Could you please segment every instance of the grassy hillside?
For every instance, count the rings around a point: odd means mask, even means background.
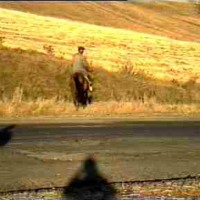
[[[55,58],[49,55],[32,51],[27,51],[19,49],[12,49],[1,47],[0,50],[1,57],[0,68],[1,68],[0,75],[0,116],[10,116],[49,115],[72,114],[74,112],[73,105],[65,102],[72,102],[69,86],[70,68],[70,62],[63,59]],[[95,68],[93,73],[95,106],[86,111],[79,112],[78,114],[101,114],[105,115],[120,114],[126,114],[142,112],[165,112],[170,113],[179,112],[194,113],[199,111],[200,93],[199,95],[200,86],[194,82],[189,81],[183,84],[164,82],[160,82],[144,75],[143,73],[137,72],[133,74],[126,70],[116,73],[112,73],[100,68]],[[106,103],[96,103],[98,102],[108,102]]]
[[[24,98],[27,99],[42,97],[43,98],[52,98],[56,96],[61,99],[66,98],[69,100],[70,96],[70,92],[68,86],[70,74],[70,62],[63,59],[59,59],[40,53],[33,51],[26,51],[19,49],[10,49],[2,47],[0,51],[3,58],[0,63],[1,71],[1,91],[9,97],[11,97],[17,87],[23,88]],[[193,89],[199,90],[198,85],[191,81],[182,84],[175,82],[162,82],[152,79],[137,71],[130,74],[129,71],[124,70],[116,73],[112,73],[100,68],[95,68],[93,74],[93,76],[97,99],[104,101],[109,100],[139,100],[148,97],[156,98],[162,102],[169,103],[176,103],[180,102],[187,103],[190,97],[184,94],[188,93],[187,89],[191,91]],[[186,99],[183,98],[185,95]]]
[[[62,57],[66,59],[71,59],[71,55],[75,52],[78,45],[83,45],[87,47],[88,51],[88,58],[94,67],[102,67],[108,70],[115,71],[119,70],[124,67],[131,68],[133,67],[135,71],[139,70],[150,76],[169,81],[187,81],[196,77],[197,81],[200,76],[199,64],[200,62],[200,43],[178,41],[163,37],[154,36],[126,30],[104,27],[66,20],[57,19],[55,18],[38,16],[17,11],[13,11],[4,9],[0,9],[0,30],[3,37],[3,45],[12,48],[19,48],[33,50],[40,52],[46,52],[45,46],[52,46],[55,50],[54,55],[57,57]]]
[[[49,99],[53,98],[71,100],[71,95],[69,87],[70,67],[70,62],[63,59],[54,58],[54,57],[34,51],[26,51],[19,49],[12,49],[1,47],[0,51],[2,58],[0,64],[1,71],[0,72],[1,98],[4,99],[14,99],[17,91],[19,96],[19,88],[22,92],[21,98],[24,100],[32,100],[40,98],[45,99]],[[187,92],[185,84],[180,85],[164,82],[159,82],[148,77],[141,73],[137,72],[134,75],[125,70],[117,73],[112,73],[100,68],[96,68],[93,73],[95,92],[95,99],[101,101],[117,100],[118,101],[144,101],[145,99],[154,98],[159,102],[164,103],[177,103],[181,102],[184,103],[191,102],[192,98],[184,94]],[[200,88],[194,88],[195,90]]]
[[[71,114],[75,113],[73,105],[67,102],[71,102],[71,96],[68,84],[69,82],[71,55],[75,52],[78,45],[83,45],[87,47],[88,51],[88,58],[94,71],[93,73],[94,85],[94,95],[96,103],[87,109],[80,112],[77,114],[101,115],[143,113],[161,112],[168,113],[199,113],[200,90],[199,79],[200,71],[198,67],[200,62],[200,44],[196,42],[188,42],[175,40],[164,37],[160,37],[121,29],[105,27],[67,20],[50,17],[39,16],[22,12],[4,9],[0,9],[0,34],[1,32],[0,44],[0,116],[27,116]]]
[[[190,4],[182,3],[143,3],[103,2],[83,2],[51,3],[42,3],[20,2],[13,3],[1,2],[0,7],[19,10],[36,14],[63,18],[104,26],[121,28],[141,32],[164,36],[172,38],[181,40],[196,41],[200,42],[200,25],[198,9],[194,5]]]

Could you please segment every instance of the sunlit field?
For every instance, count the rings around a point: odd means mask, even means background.
[[[170,2],[160,1],[155,2],[147,1],[150,3],[142,3],[142,1],[116,2],[63,2],[50,3],[40,2],[35,3],[33,2],[28,1],[24,2],[4,2],[0,3],[0,7],[4,8],[20,10],[21,11],[46,16],[50,16],[65,19],[93,24],[101,26],[112,27],[135,31],[142,33],[145,33],[157,35],[185,41],[193,41],[200,42],[199,16],[199,7],[194,4]]]
[[[0,9],[0,43],[1,59],[0,66],[2,70],[0,72],[0,116],[5,117],[44,116],[51,115],[102,116],[129,115],[141,113],[149,114],[154,113],[172,114],[177,113],[183,115],[198,115],[200,108],[199,106],[200,98],[199,88],[200,76],[200,43],[192,41],[184,41],[176,40],[171,38],[136,32],[132,30],[128,30],[94,25],[81,22],[58,18],[41,16],[12,10]],[[84,45],[87,49],[88,59],[93,69],[94,91],[95,103],[86,109],[81,109],[77,112],[73,105],[69,85],[68,86],[72,54],[76,52],[79,45]]]
[[[44,17],[12,10],[0,9],[0,16],[1,17],[0,26],[1,34],[4,38],[4,45],[11,48],[31,49],[41,52],[45,52],[44,45],[50,45],[54,48],[56,57],[63,57],[67,59],[71,59],[71,55],[75,52],[78,45],[83,45],[87,47],[88,51],[88,57],[93,66],[100,66],[112,71],[116,71],[125,66],[132,66],[136,69],[144,70],[144,73],[163,80],[174,80],[185,81],[195,77],[200,77],[200,71],[199,67],[200,59],[200,43],[173,40],[168,38],[144,34],[132,31],[86,24],[86,23],[70,21],[71,20],[58,19],[50,17]]]

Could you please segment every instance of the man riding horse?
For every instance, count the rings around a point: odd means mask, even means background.
[[[85,48],[81,46],[79,46],[78,49],[78,53],[74,54],[73,57],[73,68],[72,70],[73,74],[77,73],[81,73],[84,77],[87,82],[88,82],[89,86],[89,90],[92,91],[91,81],[90,78],[89,73],[91,70],[89,69],[89,65],[85,56],[84,55]]]
[[[78,53],[74,54],[73,56],[72,69],[72,73],[71,86],[73,98],[74,103],[77,108],[81,105],[84,107],[92,102],[92,88],[91,79],[88,73],[92,71],[89,69],[89,65],[86,58],[84,54],[85,48],[81,46],[79,47],[78,48]]]

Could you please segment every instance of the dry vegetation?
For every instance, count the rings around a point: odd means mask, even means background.
[[[191,42],[179,41],[168,38],[139,33],[134,31],[111,28],[49,17],[44,17],[26,13],[4,9],[0,9],[0,30],[1,34],[0,45],[1,57],[0,70],[0,116],[59,115],[69,115],[73,114],[78,115],[94,115],[98,112],[99,115],[108,115],[142,113],[168,113],[197,114],[199,110],[200,93],[199,92],[200,87],[199,83],[200,71],[198,67],[200,62],[200,44],[196,42]],[[71,96],[68,85],[70,69],[70,61],[72,53],[76,51],[76,47],[81,44],[86,46],[89,50],[89,60],[94,69],[93,77],[95,90],[94,93],[96,103],[86,110],[81,110],[77,113],[70,102]]]
[[[77,46],[81,44],[87,47],[89,51],[89,59],[93,64],[95,66],[101,66],[112,71],[116,71],[129,62],[137,69],[146,71],[145,73],[163,80],[170,80],[174,79],[186,81],[192,77],[200,77],[200,71],[198,67],[200,62],[200,43],[178,41],[166,38],[149,35],[126,30],[104,27],[66,20],[47,17],[43,17],[16,11],[1,9],[0,14],[1,19],[0,28],[1,34],[5,37],[4,44],[9,47],[14,48],[30,49],[44,52],[44,45],[50,45],[54,47],[55,51],[55,56],[70,59],[73,52],[75,52]]]
[[[72,103],[71,95],[69,85],[70,63],[63,59],[61,59],[34,51],[27,51],[19,49],[12,49],[1,47],[0,51],[2,58],[0,65],[1,70],[0,75],[0,116],[5,117],[14,117],[49,115],[69,115],[82,116],[129,115],[135,113],[165,113],[170,114],[174,113],[185,114],[198,114],[200,109],[199,101],[200,97],[199,91],[200,87],[194,79],[183,83],[174,81],[170,82],[163,82],[156,80],[144,75],[143,71],[137,71],[130,67],[124,67],[119,73],[112,73],[107,71],[102,68],[95,68],[93,73],[94,85],[94,90],[95,104],[83,110],[76,111]]]
[[[143,114],[151,116],[155,114],[167,115],[171,115],[178,114],[184,116],[199,116],[200,106],[196,104],[189,105],[187,104],[179,104],[175,105],[163,104],[159,104],[155,102],[149,102],[145,103],[139,102],[118,102],[114,101],[102,102],[98,102],[94,104],[86,109],[81,109],[76,111],[71,103],[63,101],[58,101],[54,99],[46,100],[39,99],[34,101],[10,101],[6,102],[0,101],[0,117],[27,117],[32,116],[36,117],[41,116],[57,116],[61,117],[72,116],[76,117],[80,116],[85,117],[100,117],[111,116],[109,117],[118,116],[130,116],[139,114]]]
[[[26,1],[28,2],[19,2],[15,3],[7,2],[0,3],[0,7],[19,10],[26,12],[33,13],[46,16],[51,16],[56,17],[89,23],[103,26],[120,28],[125,29],[146,33],[168,37],[181,40],[196,41],[200,42],[199,15],[199,10],[195,4],[177,3],[157,3],[149,3],[105,2],[82,2],[48,3],[42,2],[34,3]]]

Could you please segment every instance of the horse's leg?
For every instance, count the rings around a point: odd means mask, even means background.
[[[75,80],[72,78],[70,82],[70,84],[72,95],[74,105],[76,108],[77,110],[78,105],[79,107],[78,100],[78,93]]]
[[[87,106],[88,102],[88,89],[85,93],[85,101],[87,102],[85,102]]]
[[[78,111],[80,104],[79,106],[80,102],[79,104],[78,93],[76,92],[74,92],[73,98],[73,102],[77,112],[77,109]]]
[[[79,102],[76,100],[74,100],[74,105],[77,109],[79,106]]]
[[[88,81],[84,78],[83,87],[83,96],[82,101],[83,99],[83,107],[85,108],[87,106],[88,94],[89,85]]]
[[[82,84],[83,80],[80,76],[80,75],[76,77],[75,82],[75,98],[76,102],[75,105],[77,109],[78,110],[80,106],[81,104],[82,106],[82,92],[83,94],[82,89]]]
[[[84,109],[87,105],[87,91],[84,91],[83,94],[83,98],[82,105]]]
[[[75,106],[77,112],[79,109],[79,103]]]
[[[88,98],[87,96],[88,102],[88,104],[91,104],[93,101],[93,97],[91,92],[88,92]]]

